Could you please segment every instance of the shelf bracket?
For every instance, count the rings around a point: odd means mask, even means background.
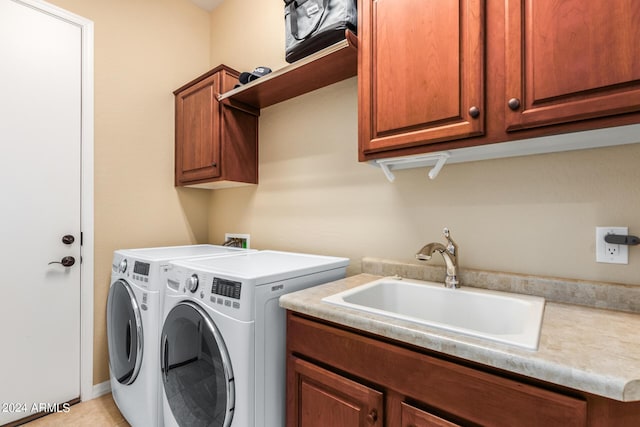
[[[393,158],[374,160],[373,164],[381,168],[385,176],[390,182],[394,182],[395,176],[392,171],[393,170],[433,166],[428,173],[428,177],[432,180],[436,178],[446,162],[451,157],[451,153],[447,151],[432,153],[428,154]]]
[[[391,172],[389,165],[389,164],[382,162],[377,161],[375,162],[379,165],[388,181],[393,183],[395,179],[395,175]]]
[[[428,176],[432,181],[436,178],[446,162],[450,156],[447,152],[446,156],[445,154],[441,154],[436,162],[435,166],[428,172]]]
[[[227,98],[220,101],[220,103],[226,107],[231,108],[259,117],[260,115],[260,109],[255,108],[249,105],[243,103],[239,101],[234,100],[230,98]]]

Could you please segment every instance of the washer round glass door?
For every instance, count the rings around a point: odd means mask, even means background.
[[[220,332],[212,320],[202,308],[196,304],[185,301],[177,304],[168,314],[165,320],[161,337],[161,369],[165,396],[176,421],[180,427],[196,427],[200,426],[227,427],[231,425],[235,401],[235,390],[230,358]]]
[[[112,375],[122,384],[128,385],[134,382],[140,370],[143,353],[143,335],[141,313],[136,298],[129,284],[122,278],[112,284],[109,292],[107,306],[107,326],[109,361]]]

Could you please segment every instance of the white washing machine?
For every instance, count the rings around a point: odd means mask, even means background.
[[[201,426],[224,427],[281,427],[285,422],[285,311],[279,305],[278,299],[282,294],[344,278],[349,259],[272,251],[262,251],[229,257],[172,262],[164,274],[166,285],[163,326],[161,336],[162,409],[165,426],[196,427]]]
[[[248,250],[212,245],[193,245],[169,247],[120,250],[114,252],[111,283],[107,304],[107,329],[111,388],[114,400],[123,415],[133,427],[156,427],[162,425],[161,413],[158,401],[159,395],[159,339],[161,320],[164,282],[160,282],[159,273],[171,260],[207,256],[228,256],[246,252]]]

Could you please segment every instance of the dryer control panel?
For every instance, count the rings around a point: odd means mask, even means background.
[[[214,277],[211,290],[211,293],[222,296],[235,299],[240,299],[241,293],[241,282],[233,281],[216,277]]]
[[[238,320],[251,321],[253,292],[251,287],[248,283],[230,278],[221,277],[214,273],[186,268],[180,266],[172,265],[162,271],[163,279],[161,279],[165,286],[165,297],[192,298],[219,312]],[[197,276],[199,285],[194,293],[189,283],[193,276]]]

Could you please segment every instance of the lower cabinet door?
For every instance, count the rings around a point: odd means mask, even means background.
[[[288,388],[290,394],[288,398],[293,400],[293,405],[289,405],[287,427],[358,427],[383,426],[383,394],[371,388],[321,368],[298,358],[291,357],[288,364],[289,368],[288,374],[291,387]]]
[[[459,424],[453,423],[434,415],[409,405],[403,402],[401,412],[402,421],[401,424],[402,427],[453,427],[460,426]]]

